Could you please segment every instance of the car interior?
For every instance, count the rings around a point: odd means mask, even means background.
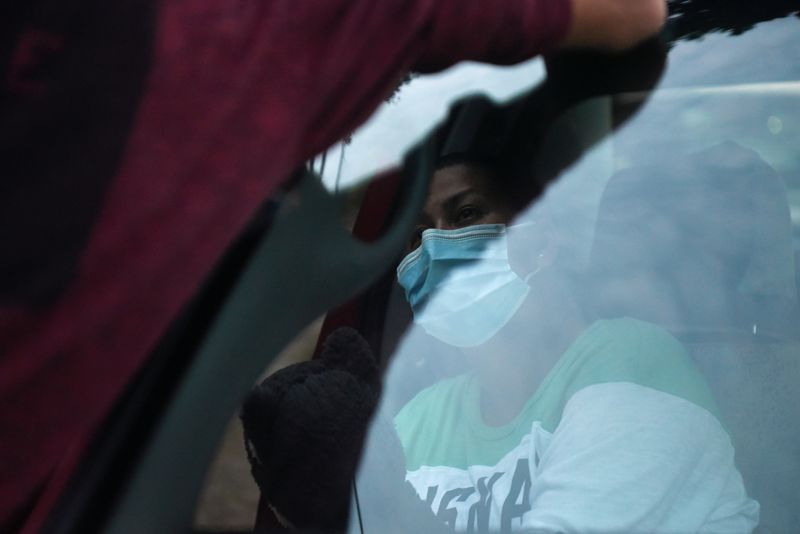
[[[122,398],[61,502],[53,511],[46,532],[184,532],[196,514],[196,501],[223,430],[242,398],[272,360],[303,328],[324,315],[315,350],[339,325],[356,327],[377,353],[385,382],[379,413],[390,419],[417,393],[440,379],[465,372],[460,354],[417,327],[394,272],[424,200],[436,161],[449,151],[478,150],[500,152],[511,168],[528,170],[530,206],[516,216],[521,223],[549,213],[563,229],[565,262],[573,268],[574,291],[585,300],[587,314],[595,318],[634,317],[659,325],[680,340],[710,386],[736,450],[736,462],[749,494],[761,504],[760,533],[792,532],[800,522],[800,429],[796,414],[800,399],[800,162],[797,147],[800,142],[800,71],[794,65],[768,79],[739,80],[728,70],[717,81],[712,67],[681,80],[680,66],[691,64],[695,46],[723,46],[734,33],[723,33],[699,44],[677,18],[667,30],[672,63],[654,62],[652,54],[619,60],[618,68],[580,57],[561,71],[551,62],[549,80],[504,103],[477,95],[455,102],[447,117],[409,151],[402,165],[382,172],[358,190],[327,191],[313,168],[301,168],[284,189],[265,203],[175,324]],[[353,503],[349,533],[387,532],[386,526],[364,511],[369,497]],[[264,502],[250,513],[257,533],[281,528]],[[341,225],[342,213],[355,196],[361,205],[351,231]],[[589,84],[573,77],[586,71],[586,60],[604,76]],[[194,526],[193,532],[253,531],[223,526]],[[763,40],[770,24],[751,31]],[[681,31],[690,38],[687,45],[678,44]],[[272,320],[270,329],[263,328],[264,316]]]

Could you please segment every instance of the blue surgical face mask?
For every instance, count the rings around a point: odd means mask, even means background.
[[[420,246],[404,258],[397,269],[397,277],[413,310],[415,322],[431,335],[450,345],[461,347],[473,347],[484,343],[494,336],[515,314],[530,291],[528,284],[511,269],[508,258],[507,226],[501,224],[484,224],[456,230],[444,230],[430,229],[423,232]],[[527,280],[536,272],[529,274]]]

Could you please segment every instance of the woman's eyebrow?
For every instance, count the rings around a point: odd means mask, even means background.
[[[442,208],[447,212],[449,212],[456,208],[463,202],[465,198],[474,195],[480,196],[482,198],[486,197],[480,191],[473,187],[469,187],[454,194],[446,199],[442,203]]]

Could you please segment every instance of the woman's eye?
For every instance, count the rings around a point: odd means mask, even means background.
[[[461,224],[473,221],[481,217],[483,213],[477,207],[473,206],[464,206],[459,209],[456,215],[456,223]]]

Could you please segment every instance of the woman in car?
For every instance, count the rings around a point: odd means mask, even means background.
[[[734,464],[734,450],[707,385],[679,341],[656,325],[628,318],[593,320],[580,300],[560,255],[564,241],[551,217],[543,214],[527,222],[513,220],[520,208],[494,164],[463,154],[446,157],[435,174],[417,233],[396,273],[412,308],[415,323],[436,339],[459,350],[472,371],[441,381],[417,394],[394,419],[406,455],[407,479],[438,518],[457,531],[672,532],[749,532],[758,524],[759,504],[747,497],[741,477]]]

